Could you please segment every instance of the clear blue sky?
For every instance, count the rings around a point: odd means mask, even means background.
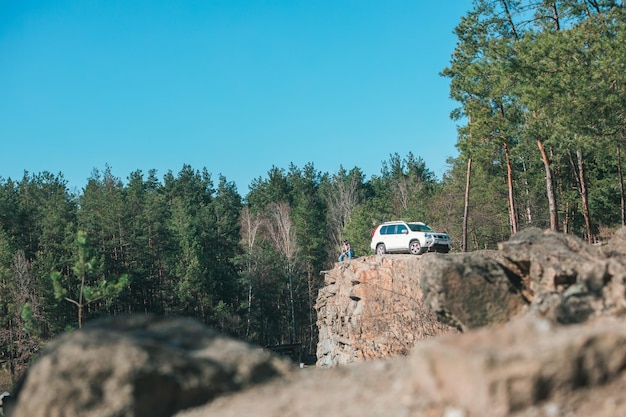
[[[115,176],[125,180],[132,171],[156,169],[159,179],[170,170],[176,175],[185,163],[198,170],[206,167],[216,183],[220,173],[235,184],[243,196],[254,178],[265,177],[272,166],[287,169],[291,163],[301,168],[311,161],[318,171],[334,173],[340,168],[360,167],[368,177],[379,174],[383,162],[393,153],[418,155],[439,178],[447,170],[446,159],[456,155],[456,125],[448,116],[456,104],[449,99],[449,81],[437,75],[448,64],[457,39],[451,32],[470,7],[471,0],[439,2],[420,0],[199,0],[195,1],[125,0],[0,0],[0,178],[20,180],[24,171],[62,173],[73,191],[84,187],[94,168],[103,171],[107,163]]]

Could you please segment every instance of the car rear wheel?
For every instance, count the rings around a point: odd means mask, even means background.
[[[383,255],[386,253],[386,249],[384,244],[381,243],[376,246],[376,251],[377,255]]]
[[[411,241],[409,247],[410,253],[414,255],[418,255],[422,254],[423,250],[419,241],[417,240],[413,240],[415,241]]]

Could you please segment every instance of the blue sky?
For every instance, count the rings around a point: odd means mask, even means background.
[[[115,176],[125,180],[132,171],[156,169],[159,179],[169,171],[177,174],[185,163],[199,170],[206,167],[216,182],[221,173],[245,196],[252,179],[265,176],[272,166],[287,169],[291,163],[301,168],[312,162],[318,171],[332,173],[357,166],[369,177],[378,174],[391,153],[418,155],[439,178],[447,170],[446,159],[456,155],[456,125],[448,116],[456,104],[449,99],[449,81],[437,75],[448,64],[457,39],[451,31],[470,7],[471,0],[452,0],[444,3],[420,0],[271,0],[262,1],[218,0],[189,1],[129,0],[0,0],[0,178],[22,179],[24,171],[62,173],[71,189],[81,190],[95,168],[101,171],[108,165]]]

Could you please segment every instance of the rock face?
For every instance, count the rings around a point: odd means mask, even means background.
[[[527,287],[534,313],[549,316],[553,320],[563,324],[579,323],[598,316],[622,316],[626,311],[625,289],[626,269],[626,229],[622,227],[605,247],[592,246],[573,236],[536,229],[528,229],[513,236],[509,241],[501,243],[499,247],[508,264],[519,270],[521,280]]]
[[[420,283],[420,276],[422,272],[422,257],[408,255],[397,255],[395,256],[374,256],[355,259],[338,264],[332,271],[325,271],[325,285],[319,292],[316,305],[318,316],[319,341],[317,351],[317,366],[324,367],[343,365],[369,359],[407,354],[413,347],[417,341],[450,332],[455,332],[456,329],[440,322],[425,303]]]
[[[460,254],[437,254],[364,257],[339,264],[331,271],[325,271],[325,287],[320,290],[317,301],[319,340],[317,352],[318,366],[328,367],[377,358],[384,358],[407,353],[418,341],[457,330],[465,332],[471,329],[504,324],[517,317],[531,312],[561,324],[579,323],[598,316],[619,316],[626,312],[625,293],[626,267],[626,230],[618,231],[612,241],[604,247],[591,246],[574,236],[531,228],[514,235],[509,241],[501,243],[498,251],[482,251]]]
[[[326,274],[326,285],[318,297],[320,333],[320,367],[285,369],[285,363],[262,351],[224,337],[192,321],[137,317],[109,320],[65,336],[51,343],[28,372],[13,417],[68,416],[113,416],[242,417],[315,417],[339,415],[345,417],[584,417],[626,417],[626,230],[620,230],[605,247],[593,247],[571,236],[529,228],[501,245],[498,251],[443,255],[367,257],[339,264]]]
[[[494,324],[503,324],[522,313],[529,302],[524,295],[526,291],[521,277],[505,266],[497,252],[482,251],[468,254],[452,254],[445,256],[428,256],[423,258],[423,271],[421,275],[421,283],[426,304],[437,314],[440,320],[464,331]]]

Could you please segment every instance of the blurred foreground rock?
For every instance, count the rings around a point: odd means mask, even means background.
[[[89,417],[93,416],[160,417],[170,416],[179,410],[205,403],[219,395],[265,381],[288,370],[289,363],[262,350],[224,336],[194,320],[186,319],[164,319],[149,315],[134,315],[96,321],[79,330],[64,335],[46,345],[40,357],[28,372],[25,382],[18,394],[18,404],[12,417]]]
[[[205,406],[179,413],[176,417],[239,417],[244,416],[267,417],[323,417],[327,416],[364,417],[611,417],[626,416],[626,321],[608,318],[571,326],[555,326],[545,319],[526,317],[492,329],[476,329],[463,334],[450,334],[418,343],[409,356],[372,361],[329,369],[306,369],[235,395],[221,397]]]

